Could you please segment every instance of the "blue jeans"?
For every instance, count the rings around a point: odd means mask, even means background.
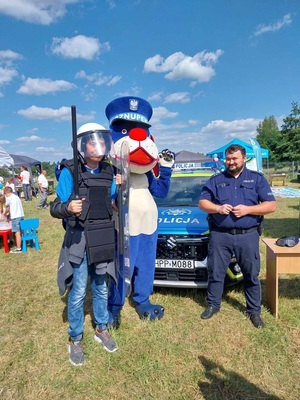
[[[24,194],[24,197],[25,201],[31,201],[32,198],[31,193],[31,185],[29,184],[23,184],[22,186]]]
[[[86,292],[89,275],[90,277],[93,299],[93,311],[95,324],[98,330],[102,330],[106,328],[108,321],[107,301],[108,297],[107,274],[99,275],[95,274],[95,267],[88,265],[87,261],[86,252],[80,265],[72,263],[73,271],[73,282],[68,295],[68,316],[69,326],[68,333],[72,341],[81,340],[83,335],[84,327],[84,301],[86,296]]]

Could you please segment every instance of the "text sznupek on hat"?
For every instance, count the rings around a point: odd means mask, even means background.
[[[285,246],[288,247],[293,247],[299,243],[299,238],[294,236],[285,236],[278,239],[277,238],[276,245],[283,247]]]
[[[149,127],[150,127],[149,121],[152,115],[153,111],[152,107],[149,102],[141,98],[132,96],[124,96],[116,99],[110,102],[107,106],[105,112],[106,116],[111,126],[115,120],[122,120],[141,123]]]

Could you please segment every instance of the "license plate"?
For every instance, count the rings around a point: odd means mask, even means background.
[[[179,269],[194,269],[195,267],[195,261],[193,260],[172,260],[160,259],[156,259],[156,268],[160,268]]]

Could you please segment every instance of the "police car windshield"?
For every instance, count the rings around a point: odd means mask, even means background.
[[[164,198],[155,198],[156,205],[160,207],[167,206],[167,207],[174,206],[198,206],[198,202],[200,198],[201,191],[205,183],[206,183],[210,176],[203,176],[195,175],[173,174],[171,178],[171,182],[169,191],[168,195]]]

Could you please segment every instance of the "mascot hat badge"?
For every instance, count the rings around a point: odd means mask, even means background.
[[[153,111],[151,105],[144,99],[133,96],[126,96],[114,100],[106,106],[106,115],[110,123],[110,128],[114,145],[116,164],[121,155],[121,146],[124,141],[128,142],[129,148],[130,189],[128,214],[129,218],[130,250],[130,275],[132,291],[132,298],[137,312],[140,318],[161,319],[164,313],[164,308],[159,305],[152,304],[149,299],[153,289],[157,240],[157,224],[158,216],[157,207],[152,196],[165,197],[168,193],[174,160],[174,155],[168,150],[159,153],[149,130],[151,126],[149,122]],[[124,290],[119,290],[124,286],[121,280],[116,287],[113,281],[110,289],[109,308],[112,322],[116,327],[119,323],[120,312],[125,302]],[[159,178],[154,177],[153,170],[159,163]]]

